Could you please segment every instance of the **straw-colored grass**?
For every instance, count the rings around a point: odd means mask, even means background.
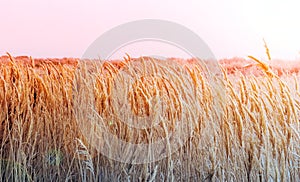
[[[0,65],[0,145],[0,171],[2,181],[126,181],[286,181],[300,181],[300,126],[299,119],[300,105],[299,76],[284,75],[279,77],[266,65],[256,59],[266,74],[257,76],[238,74],[227,74],[225,70],[219,75],[206,76],[205,69],[198,65],[189,64],[185,65],[145,58],[133,59],[128,56],[125,61],[117,64],[109,62],[80,62],[74,65],[46,63],[40,64],[32,60],[30,64],[22,64],[10,56],[9,61]],[[176,151],[170,140],[162,150],[169,154],[166,158],[151,163],[139,164],[122,163],[108,158],[95,149],[92,144],[108,149],[109,154],[117,153],[120,149],[91,124],[91,120],[105,128],[121,140],[136,144],[147,143],[168,137],[183,123],[192,127],[179,134],[188,137]],[[125,147],[123,152],[124,156],[134,152]],[[139,154],[133,156],[127,161],[136,161]],[[150,154],[156,150],[149,148]],[[131,123],[139,128],[130,127]],[[99,136],[98,140],[90,137]],[[92,135],[86,135],[85,130]]]

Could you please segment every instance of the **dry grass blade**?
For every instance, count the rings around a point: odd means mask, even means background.
[[[267,57],[268,55],[268,60],[271,61],[271,57],[269,49],[265,40],[266,39],[263,39],[264,45],[266,51]]]
[[[256,65],[260,67],[264,72],[265,73],[269,76],[271,77],[275,77],[278,78],[278,77],[277,75],[273,73],[268,64],[267,64],[252,56],[248,56],[249,58],[257,62],[257,63]]]

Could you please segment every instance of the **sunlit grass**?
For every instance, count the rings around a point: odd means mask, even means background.
[[[47,62],[41,63],[33,60],[28,64],[23,64],[9,55],[9,61],[0,65],[0,102],[2,110],[0,113],[1,175],[2,180],[21,181],[46,181],[50,180],[95,181],[107,180],[114,181],[120,180],[143,181],[184,181],[188,180],[251,181],[269,180],[280,181],[296,181],[300,179],[300,132],[299,116],[300,108],[299,75],[292,76],[287,74],[278,76],[269,65],[251,56],[265,74],[255,76],[251,74],[243,74],[237,70],[234,74],[228,74],[225,67],[219,78],[223,90],[206,78],[200,65],[162,64],[159,60],[133,59],[128,56],[120,63],[103,62],[97,64],[78,61],[72,65]],[[135,143],[145,143],[163,138],[176,129],[176,122],[189,122],[194,123],[193,131],[183,146],[166,158],[152,163],[134,165],[111,160],[95,150],[84,136],[76,121],[74,106],[78,100],[78,96],[94,102],[96,112],[111,133],[128,142]],[[131,115],[148,116],[155,119],[149,121],[158,123],[155,128],[137,130],[131,128],[114,116],[120,115],[115,101],[121,92],[113,92],[113,86],[116,82],[126,86],[126,82],[120,82],[124,75],[120,74],[120,69],[127,73],[140,72],[146,76],[133,83],[133,91],[122,95],[130,103]],[[87,92],[76,93],[73,86],[83,81],[79,86],[86,87]],[[147,75],[150,70],[158,70],[156,75]],[[150,67],[142,68],[145,61],[151,62]],[[133,60],[142,66],[132,67]],[[220,98],[216,98],[214,93],[223,93]],[[114,146],[104,138],[102,142]],[[166,104],[160,108],[156,103]],[[160,121],[157,116],[165,119]],[[113,147],[111,152],[116,152]]]

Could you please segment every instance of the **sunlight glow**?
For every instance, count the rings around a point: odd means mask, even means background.
[[[300,33],[300,26],[299,21],[300,13],[299,8],[298,1],[289,0],[285,1],[279,0],[272,1],[270,0],[262,1],[256,0],[251,1],[243,1],[243,16],[245,19],[256,33],[259,36],[266,39],[271,49],[271,54],[276,55],[283,57],[292,59],[297,57],[299,53],[300,48],[299,44],[300,40],[299,31]]]

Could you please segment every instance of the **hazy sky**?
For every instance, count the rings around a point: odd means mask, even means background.
[[[150,0],[106,0],[92,0],[88,1],[70,0],[61,1],[55,0],[0,0],[0,55],[10,52],[13,56],[24,55],[30,55],[34,57],[81,57],[90,44],[103,33],[116,26],[131,21],[142,19],[159,19],[173,21],[185,26],[198,34],[209,46],[217,58],[232,57],[236,56],[245,57],[249,54],[262,58],[266,58],[262,38],[266,39],[273,57],[290,59],[299,58],[300,44],[300,11],[297,1],[287,0],[268,0],[264,1],[256,0],[243,1],[237,0],[192,0]],[[125,50],[130,52],[130,47]]]

